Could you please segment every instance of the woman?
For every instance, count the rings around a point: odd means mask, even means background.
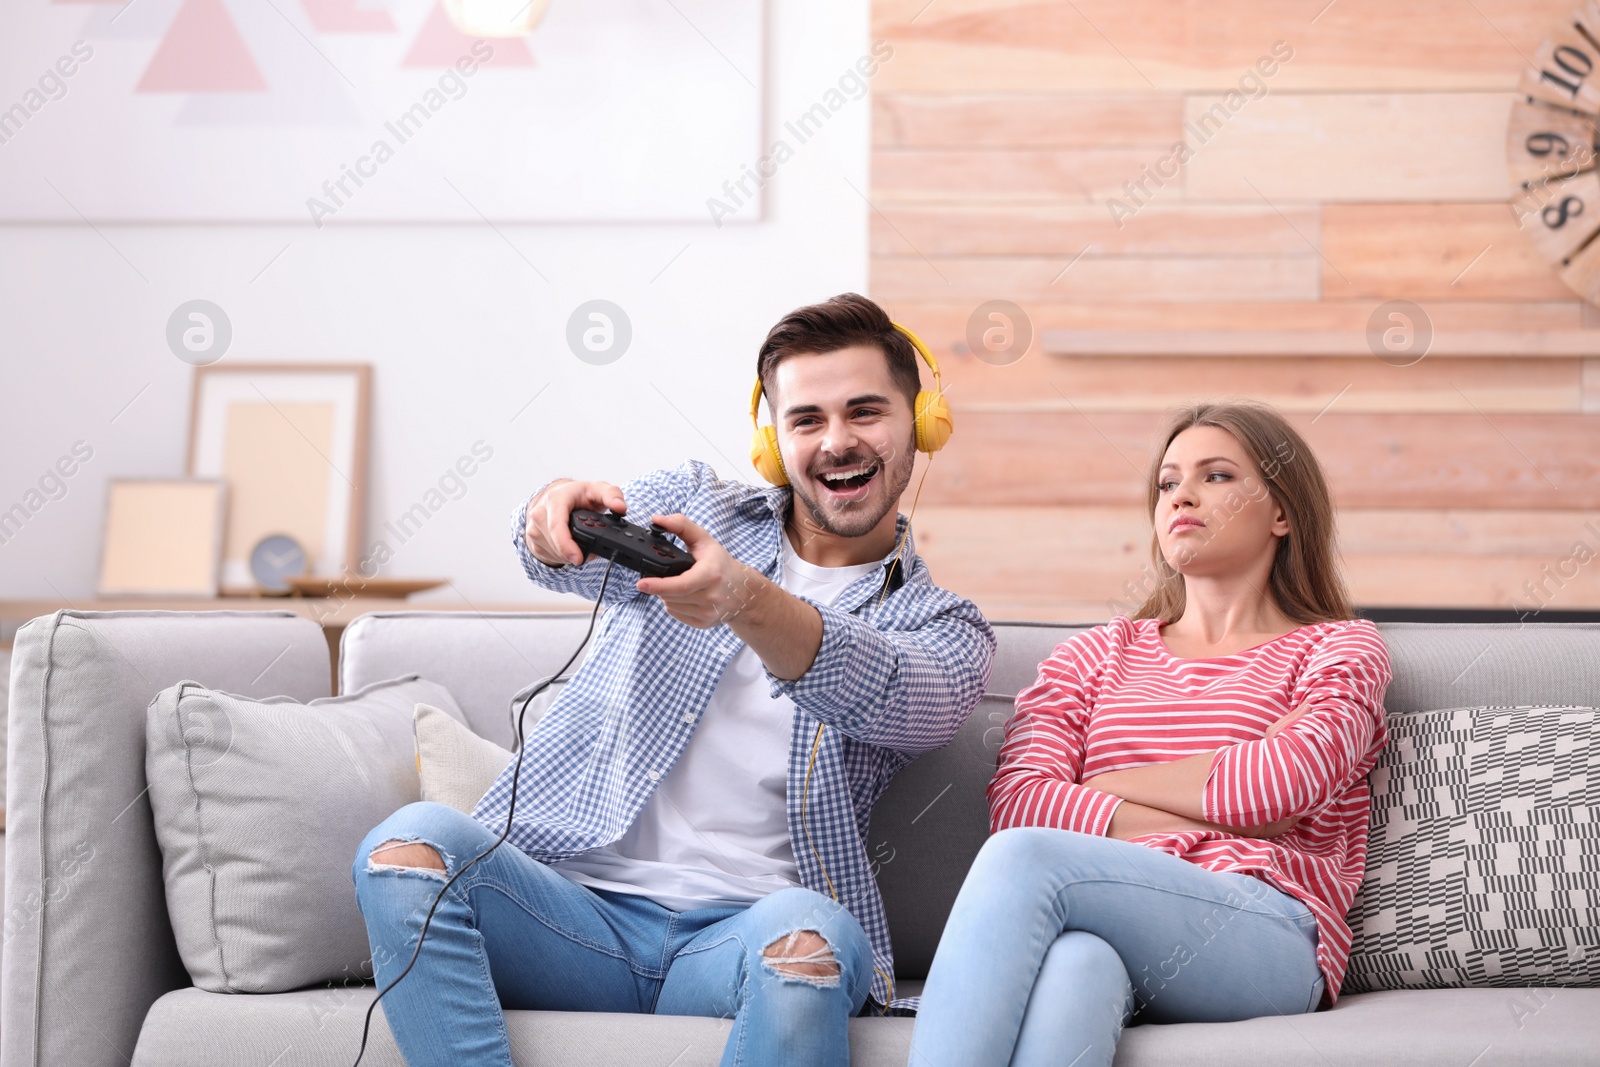
[[[1224,1021],[1311,1011],[1336,999],[1351,943],[1345,916],[1363,873],[1370,804],[1366,776],[1386,738],[1381,700],[1391,675],[1386,650],[1372,623],[1354,619],[1334,561],[1331,500],[1321,470],[1302,438],[1272,409],[1252,404],[1202,404],[1181,413],[1169,427],[1149,481],[1147,503],[1153,519],[1153,591],[1136,613],[1076,635],[1056,648],[1018,698],[988,791],[992,832],[959,893],[929,974],[909,1061],[916,1067],[958,1067],[1111,1064],[1120,1030],[1130,1022]]]

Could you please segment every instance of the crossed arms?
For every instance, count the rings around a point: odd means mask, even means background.
[[[1177,758],[1081,778],[1087,752],[1091,710],[1097,700],[1091,665],[1105,655],[1096,636],[1078,634],[1042,664],[1037,682],[1017,695],[1016,714],[1008,724],[996,774],[988,787],[992,832],[1015,826],[1048,826],[1122,839],[1153,833],[1210,832],[1257,838],[1277,837],[1292,830],[1302,818],[1327,806],[1367,771],[1381,737],[1381,694],[1388,679],[1386,663],[1377,664],[1359,637],[1343,641],[1305,666],[1295,686],[1299,705],[1268,727],[1264,735]]]
[[[1255,838],[1273,838],[1291,830],[1305,813],[1288,815],[1275,821],[1252,826],[1236,826],[1208,820],[1205,811],[1206,785],[1219,750],[1210,750],[1164,763],[1102,773],[1085,780],[1082,786],[1122,799],[1115,807],[1105,835],[1122,840],[1148,833],[1167,833],[1195,830],[1226,833]],[[1266,730],[1265,739],[1270,739],[1309,710],[1309,705],[1302,705],[1276,721]]]

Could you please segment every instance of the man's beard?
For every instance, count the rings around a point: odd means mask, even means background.
[[[840,537],[859,537],[871,532],[888,513],[895,510],[912,477],[915,460],[915,450],[908,449],[897,454],[892,462],[882,460],[872,452],[854,453],[829,463],[828,468],[848,467],[857,463],[879,461],[882,467],[878,476],[888,488],[875,507],[867,500],[848,506],[843,512],[829,512],[823,502],[813,495],[810,478],[791,483],[796,497],[806,508],[814,523],[825,532]]]

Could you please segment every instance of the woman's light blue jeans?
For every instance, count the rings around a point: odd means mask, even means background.
[[[409,1067],[512,1067],[511,1051],[502,1008],[699,1015],[732,1018],[733,1024],[722,1065],[848,1065],[847,1019],[861,1010],[873,981],[872,953],[866,935],[851,913],[828,898],[804,888],[782,889],[747,907],[717,907],[676,913],[640,896],[590,890],[572,882],[507,842],[469,870],[441,900],[414,968],[379,1004]],[[366,922],[379,989],[391,982],[411,958],[424,917],[449,875],[489,847],[498,836],[467,815],[435,803],[414,803],[401,809],[367,835],[352,867],[358,903]],[[431,845],[447,870],[397,866],[368,860],[373,850],[394,841]],[[808,931],[823,938],[836,968],[779,965],[813,956],[795,951],[789,935]]]
[[[963,884],[936,952],[919,1010],[909,1061],[910,1067],[1018,1067],[1111,1065],[1121,1029],[1132,1020],[1155,1023],[1225,1021],[1315,1011],[1325,989],[1316,958],[1318,936],[1314,918],[1305,905],[1250,875],[1214,872],[1140,844],[1048,828],[1016,828],[1002,831],[986,841]]]

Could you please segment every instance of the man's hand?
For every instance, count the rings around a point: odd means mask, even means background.
[[[696,562],[688,571],[671,578],[641,578],[636,586],[639,592],[660,597],[671,617],[704,630],[724,623],[754,651],[774,677],[791,681],[800,678],[812,665],[821,645],[823,631],[822,616],[814,605],[789,593],[754,569],[733,558],[709,533],[682,515],[654,516],[652,521],[681,539]]]
[[[697,628],[706,629],[735,620],[769,582],[756,571],[735,559],[705,530],[683,515],[653,515],[652,522],[680,538],[696,562],[687,572],[668,578],[642,578],[635,584],[639,592],[659,597],[671,617]]]
[[[608,482],[561,479],[550,484],[528,503],[525,519],[525,541],[535,558],[548,566],[560,566],[567,563],[578,565],[584,562],[584,554],[570,535],[570,515],[576,509],[625,513],[627,507],[620,489]]]

